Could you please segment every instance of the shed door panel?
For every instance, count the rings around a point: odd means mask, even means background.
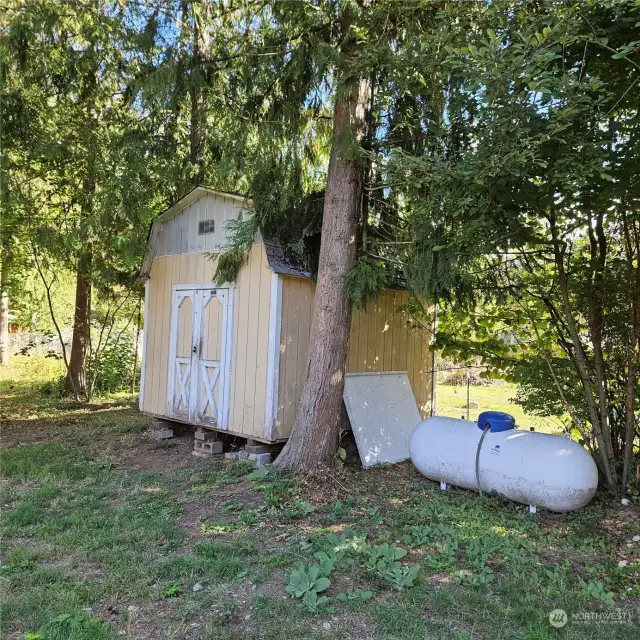
[[[174,334],[171,341],[172,349],[169,356],[169,364],[172,382],[169,386],[168,410],[170,415],[190,420],[191,395],[193,373],[194,345],[194,313],[196,293],[194,290],[182,290],[174,292],[172,314],[172,327]]]
[[[201,291],[202,299],[201,328],[199,368],[198,403],[196,421],[218,427],[221,423],[221,414],[223,379],[223,352],[227,290],[223,289]]]
[[[192,288],[175,290],[173,296],[169,364],[168,396],[167,401],[168,415],[186,420],[193,423],[205,424],[223,429],[227,428],[230,382],[231,332],[232,315],[231,294],[229,289],[206,289],[195,284]]]

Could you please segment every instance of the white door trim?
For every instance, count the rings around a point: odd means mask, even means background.
[[[272,441],[276,439],[276,429],[278,406],[280,347],[282,312],[282,295],[283,281],[279,274],[273,273],[271,279],[269,327],[268,348],[267,381],[264,434],[266,439]]]
[[[220,410],[221,418],[219,428],[227,430],[229,426],[230,400],[233,350],[233,333],[235,290],[235,286],[228,287],[226,303],[223,310],[223,321],[225,333],[222,348],[221,358],[222,380]]]
[[[194,317],[197,303],[196,298],[197,293],[194,287],[177,287],[173,285],[172,290],[170,312],[170,340],[168,356],[168,373],[166,407],[166,415],[169,417],[180,417],[189,421],[191,417],[191,390],[194,377],[193,372],[193,346],[196,345],[194,331]],[[192,341],[189,350],[189,356],[190,362],[189,369],[189,404],[186,408],[186,415],[183,417],[174,413],[174,406],[176,358],[176,353],[178,337],[178,331],[179,313],[175,313],[176,309],[179,308],[179,301],[185,297],[190,297],[192,305],[192,314],[191,319],[192,333],[191,337]]]

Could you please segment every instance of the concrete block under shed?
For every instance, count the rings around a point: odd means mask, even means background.
[[[269,453],[269,454],[273,453],[274,449],[272,445],[259,444],[257,445],[248,445],[244,447],[244,451],[249,454],[258,454]]]
[[[160,441],[164,441],[169,440],[173,438],[173,430],[166,427],[161,428],[152,430],[152,436],[154,440]]]
[[[199,457],[213,457],[214,455],[223,453],[223,443],[220,441],[212,441],[208,442],[199,440],[194,440],[194,447],[192,454]]]
[[[217,440],[217,436],[216,432],[210,430],[206,430],[201,427],[199,427],[194,434],[195,439],[200,441],[209,442]]]
[[[266,464],[270,464],[272,461],[272,453],[248,453],[243,450],[239,451],[225,453],[225,459],[236,460],[247,460],[253,462],[256,468],[258,468]]]
[[[248,456],[249,460],[254,462],[257,469],[267,464],[270,464],[272,460],[272,457],[270,453],[258,453],[254,454],[250,453]]]

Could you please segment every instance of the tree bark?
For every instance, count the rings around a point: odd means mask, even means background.
[[[603,340],[604,314],[602,306],[602,281],[607,255],[607,244],[603,228],[603,214],[599,213],[596,217],[596,229],[594,233],[591,217],[589,219],[589,234],[591,253],[592,276],[590,283],[588,298],[589,302],[589,326],[593,351],[595,380],[599,406],[600,422],[607,454],[611,468],[615,470],[615,458],[611,431],[609,405],[608,406],[606,368],[602,345]]]
[[[211,7],[210,0],[198,0],[200,19],[194,11],[193,54],[192,61],[190,94],[191,100],[190,129],[190,162],[197,170],[195,177],[196,186],[204,184],[206,167],[205,152],[205,126],[206,122],[205,101],[205,88],[207,81],[207,72],[205,64],[209,51],[210,42],[208,28],[211,16]]]
[[[0,269],[0,365],[9,365],[9,344],[8,317],[9,313],[8,306],[8,298],[9,276],[13,259],[12,235],[14,231],[6,220],[0,229],[1,242]],[[8,180],[9,176],[8,167],[8,156],[0,146],[0,210],[8,218],[9,196]]]
[[[0,288],[0,365],[8,365],[10,360],[9,350],[8,311],[8,293],[4,286]]]
[[[0,365],[8,365],[10,360],[9,349],[9,339],[8,322],[9,318],[8,301],[8,292],[9,274],[11,259],[11,253],[10,239],[6,239],[3,243],[0,270],[1,268],[0,277]]]
[[[72,344],[67,375],[68,383],[71,391],[78,397],[87,397],[86,359],[89,346],[90,334],[91,300],[91,285],[92,249],[89,242],[81,253],[78,260]]]
[[[622,484],[622,491],[626,494],[634,455],[633,449],[635,434],[636,415],[635,411],[636,393],[638,377],[637,373],[636,360],[640,355],[637,351],[640,344],[640,232],[635,221],[630,222],[623,213],[623,224],[627,264],[628,278],[631,293],[630,308],[630,324],[631,330],[628,353],[628,368],[625,403],[625,430]]]
[[[574,347],[574,355],[573,362],[581,381],[587,402],[592,428],[597,441],[603,470],[608,487],[613,493],[617,495],[617,482],[614,468],[612,468],[608,453],[611,449],[610,443],[607,445],[600,420],[600,414],[597,406],[589,373],[588,362],[574,317],[569,296],[568,276],[564,265],[566,247],[563,240],[559,238],[556,223],[555,214],[552,213],[549,217],[555,263],[557,271],[563,312],[565,321]]]
[[[137,368],[138,360],[138,352],[139,342],[141,330],[141,322],[142,318],[141,314],[143,301],[144,298],[141,296],[138,304],[137,323],[136,333],[134,347],[134,357],[132,377],[131,388],[131,393],[135,395],[136,381]]]
[[[362,140],[365,128],[365,114],[368,92],[368,82],[360,78],[348,84],[344,82],[335,101],[332,145],[325,193],[319,266],[308,355],[297,414],[292,434],[275,463],[278,469],[311,469],[332,464],[338,444],[340,419],[343,401],[344,376],[351,320],[352,306],[344,291],[344,278],[354,265],[356,254],[356,235],[361,206],[363,174],[354,148],[343,154],[345,139],[355,140],[358,145]],[[350,54],[343,46],[343,54]]]
[[[93,252],[91,234],[90,230],[87,235],[83,234],[76,264],[76,285],[72,342],[67,373],[67,383],[77,399],[82,398],[89,399],[90,395],[87,373],[87,356],[90,349],[91,333],[91,312]],[[88,153],[86,169],[82,184],[82,198],[80,216],[81,223],[90,218],[94,212],[95,202],[97,157],[95,151],[97,145],[93,144],[95,133],[95,123],[98,117],[95,99],[98,77],[97,65],[93,65],[88,69],[84,79],[85,85],[81,96],[84,100],[85,116],[85,133],[88,143]],[[92,39],[90,43],[91,55],[95,55],[96,42]]]

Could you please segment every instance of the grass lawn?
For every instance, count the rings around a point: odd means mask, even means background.
[[[525,413],[521,407],[510,400],[516,395],[517,387],[510,383],[501,381],[496,384],[488,385],[472,385],[470,389],[470,401],[478,405],[471,404],[470,419],[475,421],[481,411],[492,410],[504,411],[514,416],[519,427],[526,428],[534,427],[536,431],[541,431],[551,433],[560,433],[564,429],[560,419],[534,416]],[[466,386],[438,383],[436,389],[436,405],[438,415],[456,417],[466,417],[467,397],[467,391]]]
[[[634,639],[640,638],[640,540],[640,509],[619,507],[600,494],[589,506],[573,514],[529,513],[524,506],[455,489],[444,492],[405,464],[365,471],[355,464],[317,477],[295,477],[264,471],[252,473],[244,461],[202,460],[191,456],[192,438],[180,436],[168,445],[153,444],[146,432],[149,425],[128,396],[113,397],[86,406],[38,393],[45,370],[37,361],[16,358],[0,379],[3,424],[1,460],[2,554],[0,577],[2,638],[31,640],[186,639],[417,639]],[[562,629],[550,625],[549,612],[563,608],[570,619]],[[618,611],[622,624],[610,622]]]

